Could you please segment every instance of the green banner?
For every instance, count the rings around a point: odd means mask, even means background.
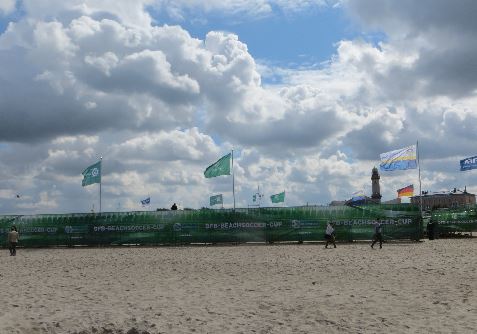
[[[20,234],[20,246],[29,247],[86,245],[86,246],[105,245],[162,245],[223,243],[230,242],[284,242],[323,241],[327,222],[335,223],[337,241],[370,240],[374,234],[373,223],[379,220],[383,225],[383,235],[386,240],[408,239],[419,240],[423,231],[418,207],[410,204],[401,205],[373,205],[358,207],[339,206],[334,207],[309,206],[281,208],[262,208],[227,210],[214,210],[210,209],[142,212],[117,212],[94,214],[43,215],[25,216],[0,216],[0,240],[5,240],[11,225],[17,226]]]
[[[431,213],[430,223],[433,223],[436,227],[435,233],[442,234],[450,233],[469,232],[473,232],[477,231],[477,206],[470,206],[465,208],[451,209],[439,209]]]

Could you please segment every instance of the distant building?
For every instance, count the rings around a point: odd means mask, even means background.
[[[441,208],[453,208],[460,207],[468,205],[476,204],[476,199],[475,194],[468,193],[467,191],[459,191],[455,189],[453,192],[445,193],[429,194],[428,195],[426,191],[422,196],[422,206],[424,210],[431,210]],[[420,205],[420,196],[415,196],[411,197],[411,204]]]
[[[343,201],[334,200],[330,202],[329,205],[330,206],[342,206],[346,204],[346,201],[343,200]]]
[[[402,202],[401,203],[401,198],[397,197],[399,198],[397,198],[390,200],[382,202],[382,204],[401,204]]]

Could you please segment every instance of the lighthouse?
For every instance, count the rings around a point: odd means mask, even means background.
[[[372,170],[372,174],[371,178],[372,182],[372,194],[371,198],[374,203],[381,203],[381,199],[382,197],[380,193],[380,183],[379,185],[380,176],[376,167],[375,166]]]

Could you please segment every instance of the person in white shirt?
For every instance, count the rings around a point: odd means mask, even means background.
[[[328,244],[331,243],[335,246],[333,247],[336,248],[335,237],[335,231],[333,226],[329,221],[327,224],[325,235],[326,245],[325,243],[325,248],[328,248]]]

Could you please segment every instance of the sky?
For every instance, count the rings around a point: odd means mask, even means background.
[[[459,160],[477,155],[477,46],[475,42],[477,2],[470,0],[375,1],[369,0],[203,0],[49,0],[0,0],[0,214],[70,213],[99,210],[99,185],[81,186],[82,171],[102,158],[102,211],[129,211],[168,208],[175,202],[182,208],[206,208],[212,195],[223,194],[225,208],[233,206],[232,177],[204,178],[205,168],[233,149],[236,207],[248,207],[258,186],[264,195],[262,205],[271,206],[270,195],[286,191],[285,206],[326,205],[333,200],[346,200],[359,190],[371,196],[371,169],[379,164],[379,154],[419,143],[422,191],[437,192],[459,189],[477,193],[477,171],[459,172]],[[396,190],[411,184],[419,190],[419,170],[380,172],[383,201],[397,198]],[[151,206],[141,207],[140,200],[151,197]]]

